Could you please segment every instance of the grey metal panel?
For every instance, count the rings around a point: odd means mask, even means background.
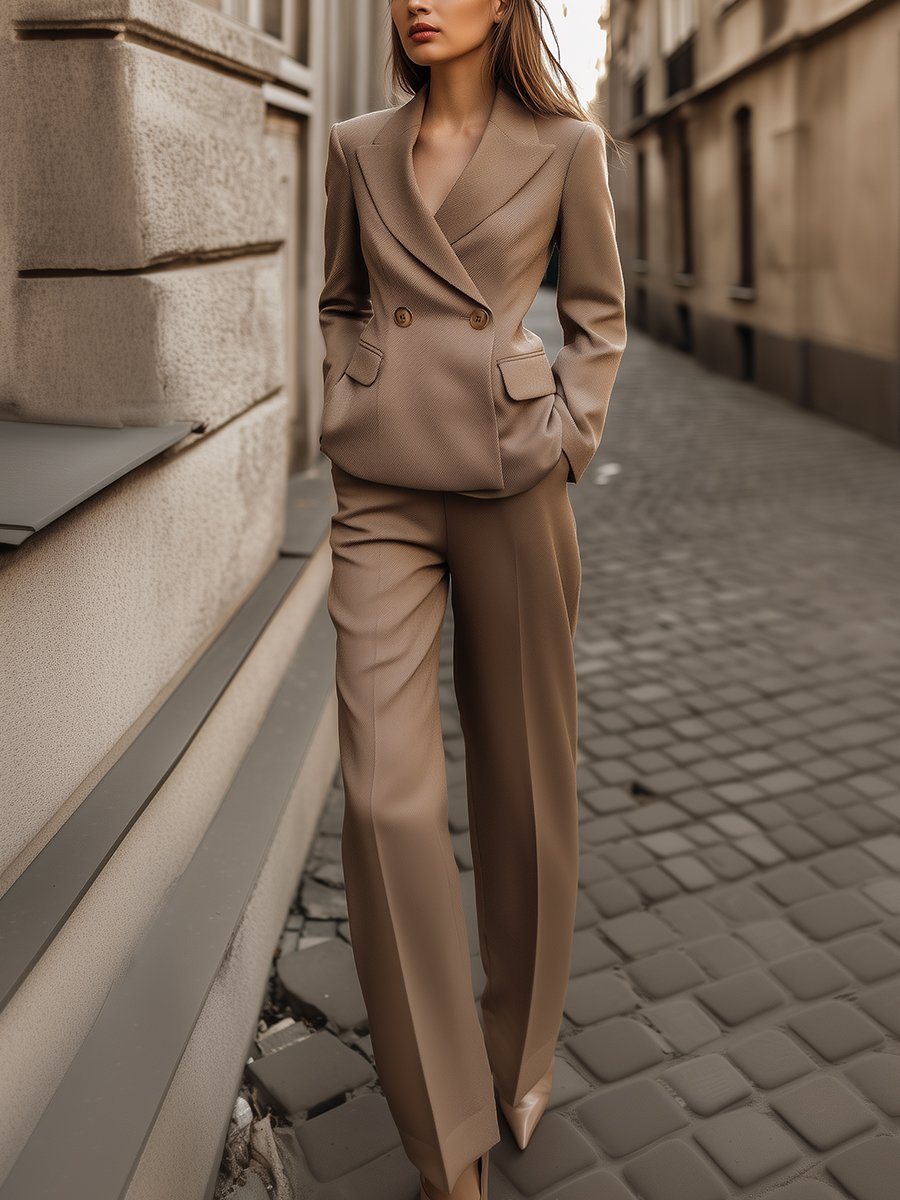
[[[161,426],[126,426],[121,428],[0,420],[0,544],[15,546],[92,495],[183,438],[195,427],[195,422],[183,421]]]
[[[120,981],[112,987],[98,1016],[29,1139],[0,1188],[0,1200],[60,1200],[61,1196],[98,1200],[120,1200],[127,1189],[180,1060],[256,882],[333,685],[334,629],[323,600],[290,664],[259,731],[189,865],[170,892]]]
[[[336,498],[329,468],[318,464],[312,468],[290,476],[288,486],[286,531],[281,548],[281,553],[293,555],[311,555],[322,538],[323,529],[327,529],[331,515],[336,511]]]
[[[5,1006],[129,830],[178,763],[215,704],[306,565],[307,559],[279,557],[255,590],[121,756],[0,899],[0,1011]]]

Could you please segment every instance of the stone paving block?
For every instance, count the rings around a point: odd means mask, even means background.
[[[618,956],[597,934],[593,928],[578,929],[573,936],[570,967],[570,978],[613,965],[621,961]]]
[[[900,872],[900,837],[896,834],[887,834],[873,839],[867,840],[861,843],[862,848],[874,857],[892,872]]]
[[[802,1157],[801,1147],[771,1119],[752,1109],[741,1108],[709,1119],[692,1130],[693,1136],[716,1163],[738,1186],[747,1187],[792,1164]]]
[[[829,1150],[875,1126],[877,1121],[870,1108],[865,1104],[840,1081],[826,1074],[820,1074],[770,1098],[770,1107],[815,1149],[822,1151]]]
[[[580,930],[595,927],[600,914],[582,889],[579,889],[576,900],[575,923],[575,929]]]
[[[900,792],[896,792],[889,796],[884,796],[876,800],[876,806],[896,821],[900,822]]]
[[[877,986],[859,994],[858,1001],[862,1009],[896,1037],[900,1037],[900,981],[891,981]]]
[[[589,885],[585,890],[587,895],[603,916],[610,917],[638,909],[643,905],[640,893],[627,881],[620,879],[614,879]]]
[[[717,881],[716,876],[701,862],[699,858],[692,855],[677,855],[664,860],[661,865],[686,891],[697,891],[714,885]]]
[[[882,1043],[884,1039],[880,1030],[869,1018],[845,1002],[836,1000],[826,1001],[788,1018],[787,1025],[824,1058],[831,1063]]]
[[[702,848],[698,853],[704,864],[710,868],[718,877],[726,882],[742,878],[754,871],[754,864],[750,859],[729,845],[723,843]]]
[[[895,942],[900,944],[900,920],[885,923],[881,928],[880,932],[891,938]]]
[[[872,1138],[840,1152],[826,1160],[827,1169],[855,1200],[897,1200],[897,1181],[900,1176],[900,1141],[894,1136]]]
[[[816,1062],[787,1036],[778,1029],[769,1029],[756,1034],[736,1044],[727,1046],[727,1056],[758,1086],[768,1090],[792,1081],[816,1069]]]
[[[340,938],[330,937],[322,941],[279,958],[277,962],[277,972],[284,986],[305,1013],[323,1015],[342,1031],[367,1027],[368,1016],[355,968],[352,948]]]
[[[751,803],[742,810],[744,814],[766,830],[772,830],[786,824],[792,823],[793,817],[791,813],[782,806],[780,802],[772,800]]]
[[[801,1000],[815,999],[853,986],[852,977],[840,964],[824,952],[816,950],[807,950],[771,963],[770,968],[773,975],[796,997]]]
[[[652,855],[641,846],[634,842],[626,841],[603,846],[602,851],[604,856],[617,871],[626,872],[650,865],[655,861]]]
[[[578,881],[580,886],[586,887],[602,880],[611,880],[617,878],[615,868],[602,855],[592,852],[582,852],[579,857]]]
[[[710,904],[732,921],[746,923],[775,915],[777,911],[772,902],[746,884],[738,884],[711,895],[708,898]]]
[[[727,812],[709,817],[709,824],[722,834],[730,839],[758,834],[759,830],[755,824],[739,813]]]
[[[698,818],[705,817],[722,810],[722,804],[718,799],[702,789],[692,788],[672,795],[672,800],[689,815]]]
[[[718,1026],[692,1001],[685,999],[676,999],[644,1008],[643,1013],[652,1023],[674,1049],[683,1054],[688,1054],[719,1037],[721,1032]]]
[[[565,999],[564,1010],[567,1017],[577,1025],[586,1026],[611,1017],[632,1011],[637,1005],[637,998],[627,982],[613,974],[606,972],[582,975],[570,980]]]
[[[661,858],[673,855],[688,853],[694,848],[694,843],[677,831],[668,830],[645,835],[640,838],[640,843],[653,854]]]
[[[629,881],[635,886],[647,902],[653,903],[673,897],[680,894],[682,889],[672,876],[668,874],[655,864],[632,872],[628,877]]]
[[[722,931],[725,927],[724,923],[717,913],[703,901],[689,897],[680,897],[658,905],[656,910],[665,922],[685,938],[696,938]]]
[[[706,982],[706,977],[695,962],[680,950],[665,950],[641,959],[626,968],[628,974],[641,990],[652,999],[661,999]]]
[[[683,811],[667,800],[652,801],[624,814],[624,820],[638,833],[646,834],[685,823],[687,819]]]
[[[671,1139],[628,1161],[623,1168],[623,1174],[628,1182],[644,1200],[726,1200],[728,1191],[721,1179],[715,1175],[704,1159],[683,1141]]]
[[[687,944],[684,948],[694,961],[709,975],[720,978],[757,966],[757,960],[747,947],[735,938],[726,934],[718,934]]]
[[[719,831],[704,823],[697,823],[683,828],[681,832],[689,838],[697,846],[707,846],[720,843],[723,839],[723,835]]]
[[[808,1178],[793,1181],[777,1191],[777,1200],[845,1200],[842,1196],[830,1186],[817,1179]]]
[[[387,1152],[400,1143],[399,1134],[384,1097],[380,1094],[368,1093],[341,1104],[311,1119],[294,1121],[294,1132],[310,1170],[317,1181],[327,1181],[349,1172]]]
[[[733,844],[736,851],[746,856],[759,866],[771,866],[784,861],[786,856],[782,850],[768,838],[761,833],[750,837],[737,838]]]
[[[605,786],[588,790],[579,789],[579,794],[589,808],[599,815],[620,814],[636,806],[634,798],[624,787],[612,786]]]
[[[694,995],[725,1024],[734,1026],[784,1004],[787,998],[785,994],[768,975],[759,970],[747,970],[695,989]]]
[[[799,792],[793,795],[781,798],[779,802],[797,818],[801,819],[827,811],[826,806],[812,794],[807,792]]]
[[[875,933],[861,933],[831,944],[828,952],[836,959],[860,981],[866,983],[873,983],[900,972],[900,953],[889,943]]]
[[[688,1118],[679,1104],[654,1080],[640,1079],[604,1089],[594,1094],[576,1107],[575,1112],[589,1133],[610,1156],[617,1158],[642,1148],[661,1137],[689,1124]]]
[[[715,796],[727,804],[738,806],[763,798],[764,793],[757,787],[745,782],[724,783],[713,787],[712,791]]]
[[[875,860],[855,847],[846,847],[820,856],[811,864],[812,868],[820,874],[831,884],[836,887],[848,887],[882,873],[882,868]]]
[[[610,815],[603,817],[598,817],[585,823],[581,828],[581,834],[585,841],[593,845],[617,840],[631,836],[631,831],[619,815]]]
[[[333,1101],[375,1079],[375,1073],[367,1060],[327,1030],[319,1030],[273,1053],[261,1055],[247,1066],[248,1072],[284,1114],[293,1115],[306,1112],[320,1105]]]
[[[633,1194],[611,1171],[594,1171],[552,1192],[553,1200],[634,1200]],[[492,1186],[491,1194],[493,1198],[494,1190]]]
[[[573,1052],[595,1077],[605,1082],[615,1081],[663,1061],[665,1054],[659,1042],[646,1025],[627,1017],[615,1017],[567,1038],[565,1046]]]
[[[586,1170],[598,1163],[598,1155],[586,1137],[572,1123],[559,1113],[546,1113],[535,1129],[526,1151],[522,1152],[505,1129],[503,1139],[491,1152],[492,1160],[523,1196],[530,1196],[561,1185],[568,1177]]]
[[[770,839],[791,858],[796,860],[808,858],[824,849],[824,843],[807,830],[796,824],[786,824],[770,831]]]
[[[855,891],[846,889],[834,891],[819,897],[814,897],[791,906],[786,910],[787,916],[806,933],[817,940],[829,940],[878,922],[881,918],[876,908]]]
[[[862,885],[860,890],[870,899],[887,912],[893,915],[900,914],[900,879],[879,879]]]
[[[890,1117],[900,1117],[900,1056],[883,1052],[869,1055],[843,1066],[843,1071],[849,1080],[873,1103],[883,1112]]]
[[[831,812],[826,812],[804,819],[803,823],[804,827],[827,846],[836,847],[856,841],[858,837],[858,832],[854,826],[839,814]]]
[[[652,913],[636,911],[601,922],[600,927],[602,934],[616,945],[624,954],[633,959],[651,953],[676,941],[676,934],[670,927]]]
[[[683,1097],[693,1111],[702,1116],[710,1116],[752,1095],[752,1090],[743,1076],[719,1053],[709,1053],[679,1064],[663,1072],[661,1078]]]
[[[888,832],[895,828],[895,824],[886,813],[868,804],[860,804],[842,810],[842,815],[859,829],[863,833],[870,836]]]
[[[828,886],[822,879],[805,866],[788,865],[760,876],[758,885],[781,904],[786,906],[828,892]]]
[[[737,931],[738,936],[745,940],[762,959],[770,961],[780,958],[809,947],[808,941],[785,921],[778,919],[747,924]]]

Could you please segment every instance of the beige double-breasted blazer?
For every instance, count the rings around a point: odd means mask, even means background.
[[[518,493],[538,482],[566,454],[569,482],[577,482],[597,450],[626,337],[623,277],[618,253],[603,131],[598,125],[565,115],[539,116],[501,85],[497,87],[487,127],[474,153],[434,215],[426,205],[415,179],[412,153],[428,94],[428,84],[402,105],[353,117],[331,127],[325,176],[324,283],[317,307],[325,345],[321,449],[339,468],[376,482],[495,498]],[[554,242],[559,246],[557,306],[565,342],[551,364],[541,337],[522,324],[548,266]]]

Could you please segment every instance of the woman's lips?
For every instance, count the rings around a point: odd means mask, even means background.
[[[419,30],[410,35],[412,40],[419,42],[425,42],[436,36],[439,31],[435,30]]]

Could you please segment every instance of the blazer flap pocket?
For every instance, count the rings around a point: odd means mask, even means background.
[[[544,396],[556,392],[556,384],[551,365],[544,350],[498,359],[498,366],[501,372],[506,390],[512,399],[525,400]]]
[[[365,385],[370,385],[376,378],[382,362],[383,355],[381,351],[365,342],[359,342],[353,353],[346,369],[346,373],[356,381]]]

